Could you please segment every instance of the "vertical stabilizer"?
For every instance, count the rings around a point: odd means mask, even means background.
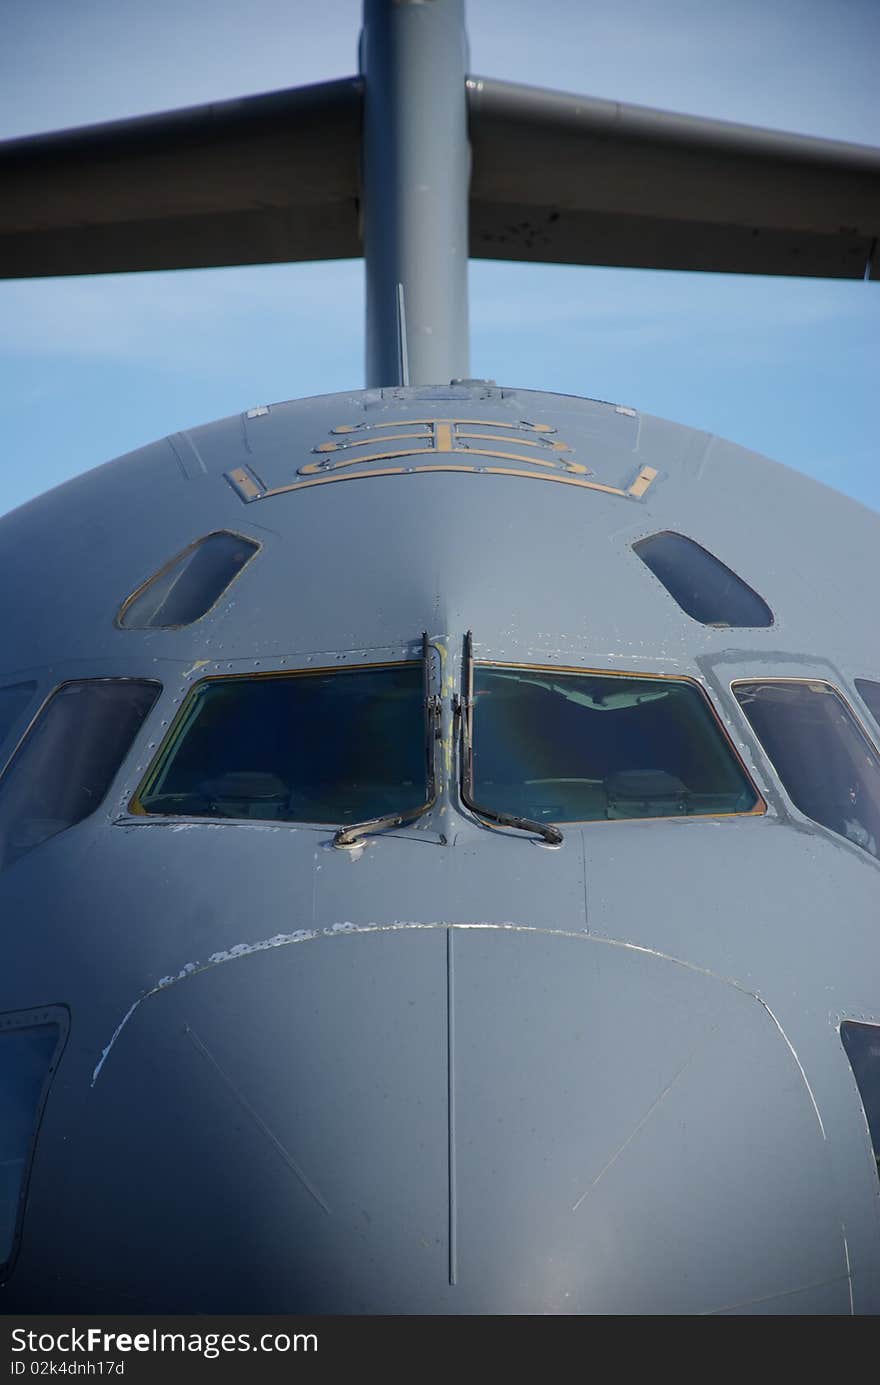
[[[360,64],[364,81],[363,232],[366,273],[366,373],[368,386],[402,384],[399,301],[405,301],[408,371],[410,384],[442,383],[469,374],[467,284],[470,153],[467,131],[466,89],[467,47],[464,23],[464,0],[365,0]]]

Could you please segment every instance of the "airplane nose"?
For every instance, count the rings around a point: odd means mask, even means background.
[[[761,1002],[732,984],[647,952],[577,934],[510,927],[440,926],[379,929],[317,937],[224,961],[158,992],[140,1005],[122,1030],[94,1086],[91,1122],[73,1150],[63,1183],[67,1200],[89,1226],[88,1258],[95,1302],[115,1278],[148,1309],[346,1313],[700,1313],[790,1295],[791,1311],[837,1311],[846,1295],[840,1224],[831,1202],[825,1140],[810,1090],[778,1026]],[[60,1248],[60,1277],[73,1270],[74,1241]],[[165,1255],[174,1226],[174,1244],[191,1247],[184,1264]]]

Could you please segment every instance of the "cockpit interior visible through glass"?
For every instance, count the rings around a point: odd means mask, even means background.
[[[473,671],[473,797],[480,806],[537,821],[561,822],[732,814],[763,811],[764,806],[700,689],[694,683],[672,679],[475,664]]]
[[[417,809],[426,802],[428,777],[423,669],[419,663],[331,671],[208,679],[196,688],[185,706],[166,747],[132,804],[135,813],[344,824]]]
[[[733,691],[793,802],[806,815],[876,857],[880,856],[880,757],[838,691],[825,681],[793,680],[735,682]]]

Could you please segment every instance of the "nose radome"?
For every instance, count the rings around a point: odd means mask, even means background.
[[[215,966],[142,1004],[119,1040],[94,1090],[126,1111],[117,1127],[121,1170],[126,1142],[152,1141],[158,1151],[149,1203],[171,1195],[194,1250],[185,1272],[169,1266],[168,1301],[202,1308],[335,1313],[703,1313],[784,1295],[841,1278],[842,1243],[828,1188],[825,1145],[810,1091],[778,1027],[761,1003],[730,984],[649,953],[588,937],[513,927],[436,926],[319,937]],[[121,1224],[139,1245],[161,1234],[119,1172],[100,1191],[99,1240]],[[128,1074],[144,1059],[135,1101]]]

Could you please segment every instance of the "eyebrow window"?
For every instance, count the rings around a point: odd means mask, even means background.
[[[418,663],[384,667],[206,680],[193,692],[156,763],[132,803],[134,813],[345,824],[418,808],[427,800],[427,773],[424,672]]]
[[[751,813],[764,807],[700,689],[685,681],[475,665],[473,672],[473,796],[481,806],[537,821],[555,822]]]
[[[875,721],[880,726],[880,683],[862,679],[855,679],[855,685],[862,699],[869,709]]]
[[[46,840],[89,816],[100,804],[142,724],[159,695],[161,685],[151,682],[122,679],[69,682],[59,687],[46,702],[0,779],[0,867],[9,865]]]
[[[876,856],[880,839],[880,760],[838,691],[826,682],[770,680],[763,682],[739,682],[733,685],[734,693],[794,804],[808,817]]]
[[[766,627],[773,624],[773,614],[763,598],[709,551],[685,536],[671,531],[664,531],[633,544],[633,550],[658,579],[686,614],[703,624],[724,627]]]
[[[124,628],[154,629],[185,626],[200,618],[214,605],[232,581],[259,550],[259,543],[231,532],[219,531],[199,540],[174,558],[125,601],[119,613],[118,624]]]

